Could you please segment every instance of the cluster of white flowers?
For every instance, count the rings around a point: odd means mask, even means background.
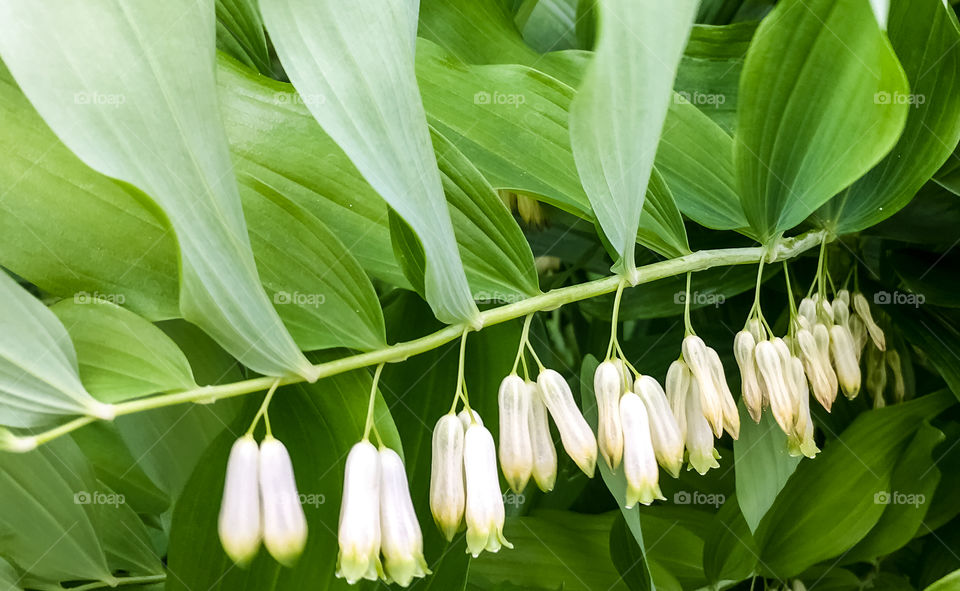
[[[297,489],[290,458],[284,445],[268,434],[259,446],[251,434],[235,441],[229,456],[218,527],[220,539],[224,549],[234,562],[241,565],[249,563],[256,555],[262,540],[268,551],[277,561],[286,566],[292,565],[302,552],[307,538],[307,525]]]
[[[365,438],[353,446],[347,458],[338,535],[339,551],[337,577],[344,578],[352,584],[361,579],[375,580],[379,578],[406,587],[416,578],[431,574],[423,557],[422,533],[413,507],[403,462],[395,451],[382,445],[379,450]],[[380,553],[385,560],[381,564]]]
[[[734,351],[741,372],[743,399],[752,418],[758,422],[763,408],[769,407],[777,423],[787,436],[791,454],[812,457],[819,451],[815,443],[809,401],[811,393],[829,413],[840,390],[851,400],[859,394],[862,381],[860,359],[865,345],[869,339],[877,351],[882,353],[886,348],[884,333],[872,317],[867,299],[860,292],[851,296],[847,290],[840,290],[832,301],[818,294],[803,299],[791,324],[790,333],[783,337],[772,337],[757,318],[752,318],[735,337]],[[899,355],[889,361],[899,379],[899,392],[903,391],[902,375],[899,371]],[[886,376],[884,372],[883,385],[879,386],[881,401]],[[849,310],[852,298],[854,313]]]

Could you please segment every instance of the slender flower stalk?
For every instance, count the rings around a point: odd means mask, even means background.
[[[252,435],[247,435],[237,440],[232,447],[227,464],[225,485],[219,518],[218,531],[222,546],[229,557],[238,565],[245,566],[256,556],[261,542],[261,524],[259,476],[259,462],[260,449]]]

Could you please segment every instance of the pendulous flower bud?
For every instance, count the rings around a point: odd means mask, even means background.
[[[902,367],[901,358],[897,350],[890,350],[886,352],[886,361],[893,377],[893,397],[895,403],[903,402],[906,393],[906,389]]]
[[[543,492],[550,492],[554,487],[557,474],[557,455],[553,439],[550,432],[547,409],[542,400],[539,388],[535,382],[527,381],[526,386],[529,392],[530,407],[529,422],[529,428],[533,457],[532,475],[538,486]]]
[[[718,393],[723,413],[723,427],[735,441],[739,436],[740,422],[739,413],[726,379],[724,369],[718,354],[714,349],[708,347],[707,351],[716,389]]]
[[[621,375],[623,382],[622,381],[623,387],[622,392],[632,391],[633,387],[633,377],[629,369],[623,359],[617,358],[612,361],[616,366]]]
[[[435,426],[432,438],[430,501],[431,512],[438,527],[444,534],[448,541],[452,540],[459,528],[464,514],[465,498],[463,462],[464,446],[464,428],[458,416],[450,413],[440,418]]]
[[[817,307],[815,301],[811,298],[803,298],[798,307],[798,314],[805,319],[808,325],[812,325],[817,323]]]
[[[782,345],[782,340],[778,338],[771,341],[762,341],[756,345],[755,356],[761,382],[769,397],[771,410],[777,423],[784,432],[789,434],[793,431],[795,420],[792,393],[787,381],[787,369],[784,365],[776,342],[779,341]]]
[[[559,431],[564,448],[573,460],[588,477],[594,477],[598,448],[595,436],[575,403],[569,386],[562,376],[554,370],[546,369],[539,374],[537,382],[544,402]]]
[[[462,409],[457,415],[463,427],[464,431],[470,426],[473,421],[483,426],[483,422],[480,416],[477,412],[472,410]]]
[[[859,361],[863,353],[864,347],[869,339],[866,326],[862,320],[858,315],[852,315],[848,324],[850,329],[858,361]]]
[[[851,334],[848,327],[843,325],[835,325],[830,328],[830,348],[839,383],[841,388],[848,399],[853,399],[858,395],[861,384],[861,374]]]
[[[381,549],[384,559],[384,567],[387,578],[403,587],[407,587],[414,578],[419,578],[431,573],[425,561],[423,554],[422,532],[411,500],[407,478],[402,460],[393,449],[383,448],[379,451],[380,459],[380,503]]]
[[[336,576],[352,584],[361,579],[376,580],[384,575],[379,557],[381,541],[380,518],[380,456],[376,448],[367,440],[356,443],[347,456],[338,534],[339,552]]]
[[[620,397],[624,390],[622,375],[616,365],[610,361],[604,361],[598,365],[594,377],[594,390],[598,407],[598,432],[597,437],[600,453],[612,470],[616,470],[622,458],[624,442],[620,419]]]
[[[886,349],[884,332],[878,324],[873,319],[869,304],[865,296],[858,292],[853,295],[853,301],[854,309],[865,325],[869,335],[878,349],[882,351]]]
[[[800,358],[805,369],[807,378],[815,396],[822,406],[829,412],[837,394],[837,381],[835,372],[830,364],[829,357],[822,354],[812,333],[805,329],[799,329],[796,334],[798,347],[800,351]]]
[[[756,341],[750,331],[742,330],[735,335],[734,348],[734,353],[741,375],[742,397],[744,404],[753,420],[759,424],[761,417],[763,402],[763,396],[758,379],[754,355]]]
[[[681,360],[675,360],[668,368],[665,383],[665,391],[671,410],[677,421],[677,427],[685,440],[687,427],[686,414],[686,400],[693,378],[686,364]]]
[[[883,394],[887,384],[887,371],[885,358],[885,353],[873,346],[868,348],[866,363],[866,387],[873,401],[874,408],[883,408],[886,404]]]
[[[303,551],[307,538],[307,523],[296,485],[292,464],[286,447],[278,440],[267,434],[260,446],[259,477],[262,506],[263,530],[264,544],[273,558],[285,566],[292,566]]]
[[[715,435],[719,438],[723,429],[723,409],[720,392],[715,379],[714,370],[708,352],[708,348],[700,337],[693,335],[688,335],[682,341],[682,352],[683,358],[698,385],[697,389],[701,397],[701,407],[708,422],[711,426]]]
[[[678,477],[683,463],[684,444],[683,437],[664,391],[656,380],[649,376],[641,376],[634,384],[634,390],[644,403],[649,419],[651,440],[657,461],[674,477]]]
[[[505,518],[505,511],[497,474],[496,453],[493,438],[489,431],[478,423],[474,423],[466,431],[464,441],[463,462],[467,493],[465,519],[467,527],[466,540],[469,553],[476,557],[483,551],[496,552],[503,546],[513,547],[504,537],[502,532]]]
[[[644,403],[638,395],[632,392],[626,392],[619,401],[625,443],[623,462],[627,486],[625,507],[629,509],[638,502],[648,506],[655,499],[665,500],[658,484],[659,471],[651,437],[650,422]]]
[[[685,444],[688,451],[688,459],[690,466],[703,476],[709,469],[719,467],[717,460],[719,456],[714,447],[713,431],[703,414],[700,405],[701,396],[698,391],[698,382],[692,378],[689,382],[689,389],[685,397],[685,409],[686,421]]]
[[[256,556],[261,540],[261,525],[259,477],[259,447],[251,435],[247,435],[237,440],[232,446],[227,465],[224,491],[219,516],[218,531],[222,546],[229,557],[238,565],[246,565]]]
[[[820,451],[814,440],[814,426],[810,412],[809,401],[810,396],[808,384],[804,372],[804,368],[801,360],[795,357],[790,357],[790,375],[791,387],[794,397],[796,420],[793,433],[788,435],[788,444],[791,448],[790,453],[795,456],[803,455],[812,459]]]
[[[533,470],[534,459],[531,441],[529,420],[530,416],[530,391],[522,378],[516,375],[509,375],[502,380],[498,393],[499,413],[499,456],[501,469],[507,482],[516,493],[520,493],[525,488]]]

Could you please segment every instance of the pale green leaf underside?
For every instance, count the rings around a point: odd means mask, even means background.
[[[196,386],[189,363],[183,353],[160,329],[132,312],[108,302],[85,298],[61,301],[50,309],[64,325],[76,349],[81,380],[88,391],[99,400],[110,403],[159,392],[189,389]]]
[[[201,326],[245,365],[258,372],[275,375],[294,373],[309,376],[311,369],[270,304],[259,284],[216,100],[214,69],[214,4],[179,0],[154,3],[130,2],[69,4],[47,1],[8,0],[0,4],[0,55],[28,98],[61,140],[87,164],[108,176],[128,182],[148,194],[168,218],[179,243],[181,270],[180,308],[184,317]]]
[[[345,4],[326,0],[311,2],[304,0],[265,0],[260,7],[285,69],[317,121],[350,158],[370,184],[415,231],[423,244],[427,261],[425,292],[438,318],[445,322],[471,322],[478,312],[470,294],[445,201],[414,72],[414,38],[411,23],[411,3],[398,0],[384,0]]]
[[[791,0],[780,3],[761,23],[748,50],[740,82],[737,134],[734,155],[744,210],[754,232],[763,241],[800,223],[822,204],[864,174],[888,152],[902,131],[908,105],[887,99],[908,94],[907,80],[887,39],[880,30],[866,0]]]
[[[30,427],[52,422],[60,415],[98,414],[99,403],[85,390],[78,374],[77,356],[66,330],[54,314],[4,272],[0,271],[0,340],[0,425],[16,427]]]
[[[570,135],[577,171],[597,219],[627,270],[634,269],[634,249],[644,199],[668,106],[673,96],[672,89],[677,68],[696,10],[697,0],[678,0],[665,4],[650,0],[603,0],[597,7],[599,14],[599,42],[592,62],[570,108]]]

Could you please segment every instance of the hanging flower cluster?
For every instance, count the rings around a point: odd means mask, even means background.
[[[285,566],[291,566],[301,554],[307,538],[307,525],[297,489],[289,454],[282,443],[268,434],[259,446],[250,433],[236,441],[231,450],[227,465],[226,478],[218,528],[221,542],[226,552],[235,563],[242,565],[248,564],[256,555],[262,540],[272,557]]]

